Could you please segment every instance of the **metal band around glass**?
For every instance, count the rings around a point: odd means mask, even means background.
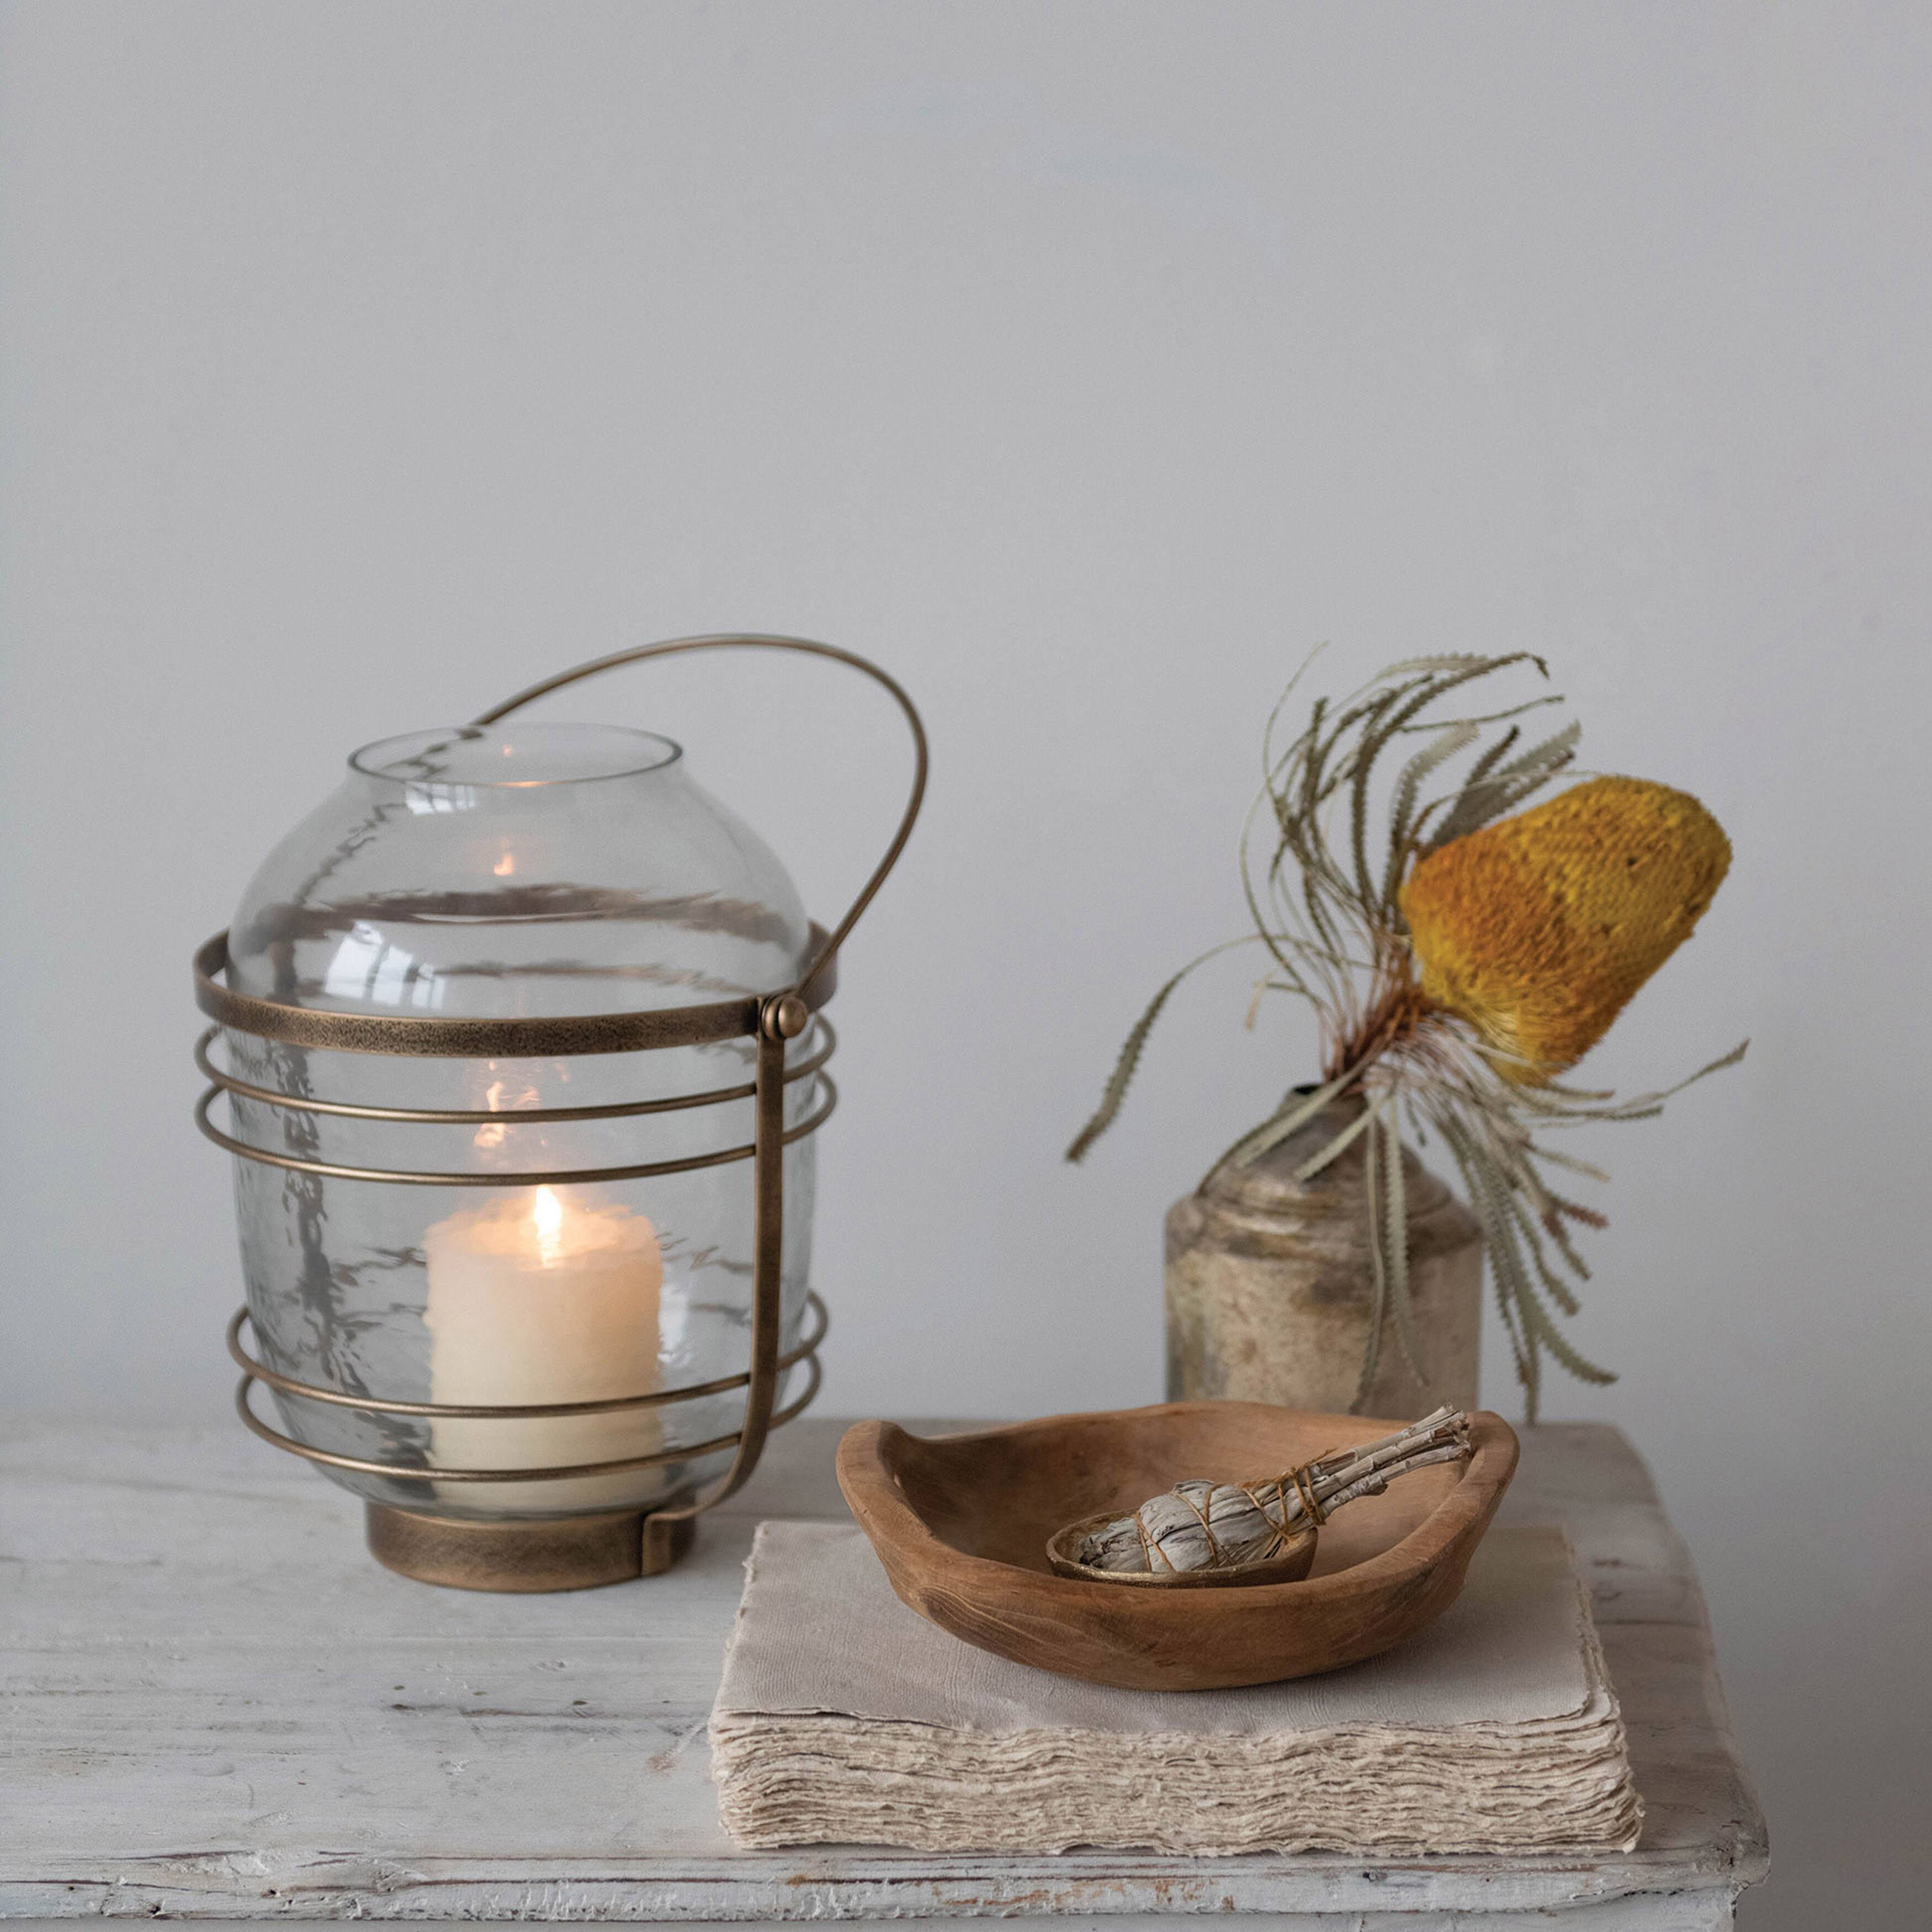
[[[593,1463],[545,1468],[490,1470],[450,1469],[382,1462],[319,1449],[273,1430],[254,1414],[247,1398],[254,1378],[244,1376],[236,1391],[236,1408],[242,1421],[260,1439],[313,1462],[346,1471],[402,1480],[456,1483],[509,1483],[576,1479],[616,1474],[686,1461],[742,1444],[744,1432],[735,1432],[697,1444],[635,1456]],[[822,1370],[817,1355],[807,1356],[808,1382],[802,1394],[768,1419],[764,1430],[782,1426],[804,1411],[817,1394],[822,1382]]]
[[[506,1406],[422,1403],[355,1395],[303,1382],[273,1370],[248,1354],[240,1340],[242,1328],[253,1323],[252,1312],[244,1304],[231,1319],[226,1336],[230,1358],[244,1371],[244,1378],[303,1400],[360,1411],[434,1418],[463,1419],[486,1418],[531,1419],[582,1416],[645,1408],[724,1393],[747,1385],[749,1372],[722,1377],[706,1383],[633,1396],[545,1404]],[[815,1319],[814,1330],[778,1361],[780,1370],[788,1369],[815,1353],[829,1331],[829,1311],[816,1292],[807,1291],[807,1310]]]
[[[359,1168],[321,1161],[256,1147],[216,1127],[208,1114],[222,1089],[212,1085],[195,1106],[194,1119],[203,1136],[238,1157],[266,1165],[330,1178],[402,1184],[508,1188],[604,1183],[656,1177],[730,1164],[758,1156],[755,1142],[697,1156],[660,1161],[578,1169],[542,1170],[523,1172],[438,1171]],[[780,1144],[788,1145],[816,1131],[836,1109],[838,1091],[829,1073],[820,1073],[826,1098],[812,1117],[782,1132]],[[500,1123],[521,1125],[539,1117],[535,1114],[504,1112],[480,1117]],[[397,1116],[389,1111],[370,1117],[392,1120]],[[284,1102],[300,1109],[300,1102]]]
[[[645,1102],[531,1109],[417,1109],[382,1107],[295,1096],[240,1080],[214,1065],[208,1051],[224,1028],[212,1025],[201,1034],[194,1048],[194,1064],[216,1089],[269,1106],[301,1112],[393,1122],[430,1124],[529,1125],[633,1117],[751,1099],[756,1094],[755,1082]],[[836,1048],[836,1035],[830,1022],[820,1012],[817,1023],[826,1042],[818,1053],[794,1065],[788,1064],[783,1078],[788,1085],[823,1069]]]

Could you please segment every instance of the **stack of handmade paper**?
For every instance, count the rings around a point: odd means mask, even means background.
[[[898,1602],[860,1531],[847,1526],[772,1522],[760,1528],[710,1731],[722,1819],[735,1838],[750,1846],[847,1841],[957,1851],[1060,1851],[1077,1845],[1139,1846],[1192,1854],[1319,1849],[1394,1853],[1630,1848],[1641,1820],[1617,1704],[1565,1539],[1557,1529],[1495,1530],[1478,1550],[1462,1598],[1429,1630],[1382,1657],[1334,1674],[1241,1690],[1167,1694],[1109,1690],[1012,1664],[957,1642]]]

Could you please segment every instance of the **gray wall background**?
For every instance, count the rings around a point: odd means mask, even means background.
[[[192,1134],[188,954],[359,742],[465,716],[540,671],[650,635],[749,626],[841,640],[899,670],[927,709],[938,764],[926,822],[846,962],[843,1112],[825,1143],[819,1279],[836,1306],[830,1411],[1014,1414],[1157,1396],[1161,1209],[1310,1061],[1310,1034],[1285,1006],[1249,1035],[1240,961],[1197,983],[1162,1032],[1123,1125],[1080,1172],[1059,1162],[1138,1004],[1174,964],[1243,924],[1231,859],[1267,704],[1318,640],[1337,686],[1418,650],[1544,650],[1586,723],[1586,759],[1696,790],[1732,833],[1736,866],[1696,940],[1640,998],[1590,1069],[1626,1090],[1672,1078],[1748,1033],[1749,1061],[1598,1148],[1616,1174],[1581,1344],[1624,1372],[1606,1392],[1558,1384],[1553,1413],[1615,1418],[1643,1448],[1704,1568],[1736,1714],[1772,1814],[1778,1875],[1744,1910],[1749,1928],[1919,1923],[1926,1880],[1928,1486],[1924,808],[1932,14],[1904,5],[921,4],[167,4],[0,10],[0,612],[4,636],[5,1399],[14,1412],[220,1421],[228,1395],[219,1327],[238,1296],[223,1163]],[[600,702],[686,742],[697,772],[773,835],[814,907],[838,904],[888,824],[904,764],[885,704],[809,668],[641,674]]]

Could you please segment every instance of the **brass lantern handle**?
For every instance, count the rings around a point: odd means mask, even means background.
[[[893,838],[856,897],[795,985],[801,994],[829,965],[895,866],[910,835],[921,807],[929,768],[927,738],[919,712],[905,690],[887,672],[854,652],[822,642],[778,634],[708,634],[632,646],[593,659],[542,680],[485,711],[472,722],[478,726],[491,724],[550,692],[599,674],[652,658],[699,651],[736,649],[772,650],[831,659],[859,671],[888,691],[903,713],[914,742],[915,769],[910,793]]]
[[[751,1354],[743,1418],[730,1465],[706,1491],[647,1513],[641,1526],[640,1569],[647,1576],[669,1567],[691,1541],[697,1517],[736,1492],[756,1468],[772,1424],[782,1364],[779,1349],[784,1206],[782,1170],[786,1044],[810,1022],[804,994],[825,970],[890,873],[910,836],[922,800],[929,766],[927,741],[920,716],[907,692],[885,671],[856,653],[824,643],[779,634],[716,634],[670,640],[622,650],[547,678],[479,716],[476,724],[490,725],[541,696],[600,673],[655,658],[698,651],[731,649],[772,650],[830,659],[858,670],[885,688],[900,706],[914,740],[915,770],[910,793],[891,842],[857,896],[789,993],[769,995],[757,1006],[754,1180],[754,1218]]]

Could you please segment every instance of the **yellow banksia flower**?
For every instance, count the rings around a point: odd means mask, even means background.
[[[1444,845],[1416,862],[1400,896],[1427,1000],[1469,1021],[1499,1053],[1500,1070],[1520,1082],[1535,1082],[1570,1066],[1602,1036],[1628,1000],[1690,934],[1726,874],[1731,849],[1722,828],[1695,797],[1658,784],[1622,776],[1591,779],[1546,802]]]

